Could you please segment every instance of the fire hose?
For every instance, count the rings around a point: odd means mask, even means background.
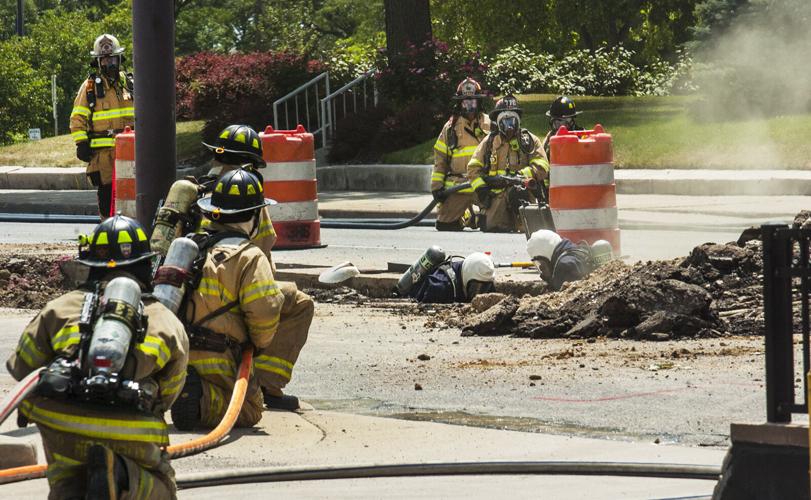
[[[180,458],[197,454],[217,446],[225,439],[232,429],[241,410],[246,395],[251,369],[254,351],[251,345],[243,351],[237,378],[227,410],[221,422],[210,432],[206,435],[188,442],[169,446],[167,450],[171,458]],[[0,484],[4,484],[44,477],[47,467],[44,463],[0,470]],[[19,392],[10,398],[4,399],[2,410],[6,416],[24,399],[25,395]],[[26,394],[30,393],[39,377],[40,369],[24,379],[28,384],[20,383]],[[6,401],[16,404],[6,411]],[[32,377],[35,373],[37,377]]]

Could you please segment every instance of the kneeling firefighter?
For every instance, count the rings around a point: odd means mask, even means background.
[[[576,123],[575,119],[581,112],[577,110],[574,100],[566,96],[558,96],[551,104],[549,110],[545,113],[549,120],[550,130],[545,137],[543,141],[543,147],[548,159],[553,160],[550,156],[550,140],[558,131],[562,126],[571,131],[583,130],[583,128]]]
[[[25,329],[14,352],[6,364],[11,375],[18,380],[40,367],[46,366],[34,393],[19,406],[20,422],[36,422],[42,437],[48,466],[49,498],[141,498],[158,499],[175,498],[174,472],[164,449],[169,443],[167,426],[162,416],[175,400],[185,380],[189,345],[183,326],[173,313],[149,295],[153,256],[145,232],[136,220],[116,215],[97,225],[90,237],[81,236],[78,262],[90,267],[89,278],[81,287],[49,302]]]
[[[172,188],[165,204],[159,212],[152,239],[153,249],[165,254],[173,238],[184,233],[206,228],[213,220],[201,216],[195,201],[211,193],[218,178],[224,174],[238,168],[242,168],[254,174],[262,185],[263,181],[260,169],[266,166],[263,156],[262,141],[254,129],[246,125],[230,125],[221,131],[212,143],[203,143],[213,154],[210,170],[207,175],[198,179],[177,181]],[[297,289],[296,283],[278,281],[278,285],[284,299],[278,331],[268,347],[256,351],[254,358],[254,377],[261,386],[266,406],[273,409],[294,410],[299,408],[299,400],[294,395],[283,394],[283,389],[291,379],[294,366],[306,342],[314,313],[314,303],[311,297]],[[272,223],[269,207],[265,206],[260,209],[258,223],[249,237],[252,243],[265,253],[275,274],[271,250],[276,242],[277,236]]]
[[[270,346],[278,329],[284,298],[274,278],[270,263],[265,253],[250,240],[259,223],[261,209],[274,201],[264,198],[262,183],[255,175],[243,168],[227,172],[217,180],[211,196],[198,200],[196,205],[209,221],[203,233],[192,236],[199,248],[200,253],[194,280],[195,284],[180,312],[185,321],[191,347],[187,379],[180,396],[171,409],[173,423],[178,429],[213,428],[222,420],[235,385],[242,344],[251,343],[259,353]],[[250,427],[260,421],[263,408],[263,396],[257,381],[252,377],[249,383],[244,403],[235,425],[239,427]]]
[[[434,166],[432,175],[431,190],[435,199],[441,202],[437,213],[436,229],[442,231],[460,231],[464,228],[466,212],[471,226],[475,227],[473,216],[473,188],[466,188],[450,195],[445,189],[467,182],[466,173],[467,164],[477,146],[490,130],[490,120],[481,107],[484,96],[480,84],[469,77],[459,84],[453,97],[454,103],[452,115],[443,127],[434,145]]]
[[[400,279],[397,286],[397,293],[403,296],[408,296],[422,303],[441,303],[468,302],[479,293],[494,292],[495,266],[489,255],[478,252],[473,253],[464,258],[452,256],[446,259],[445,254],[439,247],[431,246]]]
[[[576,244],[552,231],[546,230],[540,230],[533,233],[527,242],[527,250],[530,257],[537,265],[542,279],[548,283],[553,290],[559,290],[565,282],[577,281],[586,277],[593,271],[613,258],[611,244],[604,240],[599,240],[590,245],[585,242]]]
[[[499,232],[512,232],[521,230],[521,223],[518,214],[518,203],[514,201],[517,190],[515,186],[507,186],[496,184],[498,178],[520,176],[528,184],[540,185],[548,181],[549,163],[539,138],[527,130],[521,128],[520,120],[522,112],[515,97],[508,95],[498,101],[489,116],[495,127],[477,147],[467,166],[467,174],[480,204],[484,209],[484,225],[480,224],[482,231]],[[534,201],[529,193],[524,193],[529,195],[528,202]]]

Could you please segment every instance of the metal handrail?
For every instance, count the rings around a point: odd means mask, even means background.
[[[304,116],[306,120],[305,128],[316,137],[324,130],[324,120],[323,107],[319,103],[323,100],[319,98],[318,85],[320,81],[325,80],[325,90],[324,94],[330,95],[329,72],[323,72],[306,83],[301,85],[284,96],[273,102],[273,114],[274,128],[278,130],[280,126],[280,119],[279,106],[284,103],[284,126],[288,129],[294,128],[300,123],[299,108],[299,97],[303,92],[304,100]],[[314,91],[315,123],[316,127],[311,123],[309,93],[311,87]],[[295,111],[295,121],[291,128],[290,121],[291,115],[288,104],[291,99],[294,101]]]
[[[351,92],[352,96],[352,112],[357,114],[358,108],[358,95],[355,91],[358,86],[362,84],[363,88],[362,102],[364,109],[368,108],[367,101],[368,97],[367,92],[367,83],[376,70],[374,68],[364,73],[340,88],[321,99],[321,114],[324,118],[324,123],[321,130],[322,136],[322,143],[326,145],[331,135],[334,135],[336,128],[336,117],[337,113],[336,104],[336,98],[342,97],[342,116],[348,116],[346,102],[347,94]],[[378,97],[377,86],[372,78],[372,103],[375,107],[378,103]]]

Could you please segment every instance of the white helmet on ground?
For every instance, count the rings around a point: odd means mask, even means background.
[[[537,231],[532,234],[527,242],[527,249],[529,256],[532,260],[542,257],[550,261],[557,245],[562,241],[562,237],[553,231],[543,229]]]
[[[465,296],[469,299],[478,293],[482,293],[485,288],[491,290],[495,277],[495,267],[491,258],[485,254],[478,251],[467,256],[462,264],[461,270],[463,286],[465,291]],[[472,283],[484,285],[472,289],[468,286]]]

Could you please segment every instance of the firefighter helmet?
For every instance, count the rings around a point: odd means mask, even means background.
[[[197,200],[197,205],[205,215],[213,221],[226,222],[241,222],[249,220],[255,212],[265,206],[275,204],[274,200],[264,198],[263,186],[258,177],[250,171],[240,168],[225,173],[217,180],[212,196]]]
[[[490,256],[480,252],[476,252],[467,256],[462,263],[461,270],[462,280],[466,298],[469,300],[479,293],[484,293],[493,291],[494,287],[495,271],[495,266]]]
[[[536,260],[543,258],[551,261],[554,251],[558,244],[562,241],[562,237],[553,231],[547,230],[539,230],[532,233],[527,243],[527,249],[529,256],[532,260]]]
[[[499,113],[506,111],[514,111],[520,118],[523,110],[520,107],[516,98],[511,93],[496,101],[494,108],[489,115],[491,121],[497,122]]]
[[[454,100],[474,99],[481,99],[487,97],[482,92],[481,86],[475,79],[468,77],[458,84],[455,95],[453,97]]]
[[[207,148],[213,152],[217,160],[223,163],[233,165],[241,165],[248,162],[258,167],[262,167],[266,164],[263,158],[263,154],[261,140],[257,133],[251,126],[235,124],[224,128],[213,143],[214,144],[201,143]]]
[[[550,108],[546,113],[546,117],[559,118],[567,118],[574,117],[582,112],[577,111],[575,103],[572,99],[566,96],[560,96],[551,103]]]
[[[96,38],[93,45],[93,49],[90,54],[92,56],[98,58],[100,57],[120,55],[124,53],[124,49],[120,44],[118,40],[115,36],[108,34],[103,34]]]
[[[79,257],[76,261],[91,267],[102,267],[113,268],[129,265],[152,257],[157,254],[151,251],[148,237],[140,223],[134,219],[118,214],[105,220],[95,227],[91,235],[79,235]]]

